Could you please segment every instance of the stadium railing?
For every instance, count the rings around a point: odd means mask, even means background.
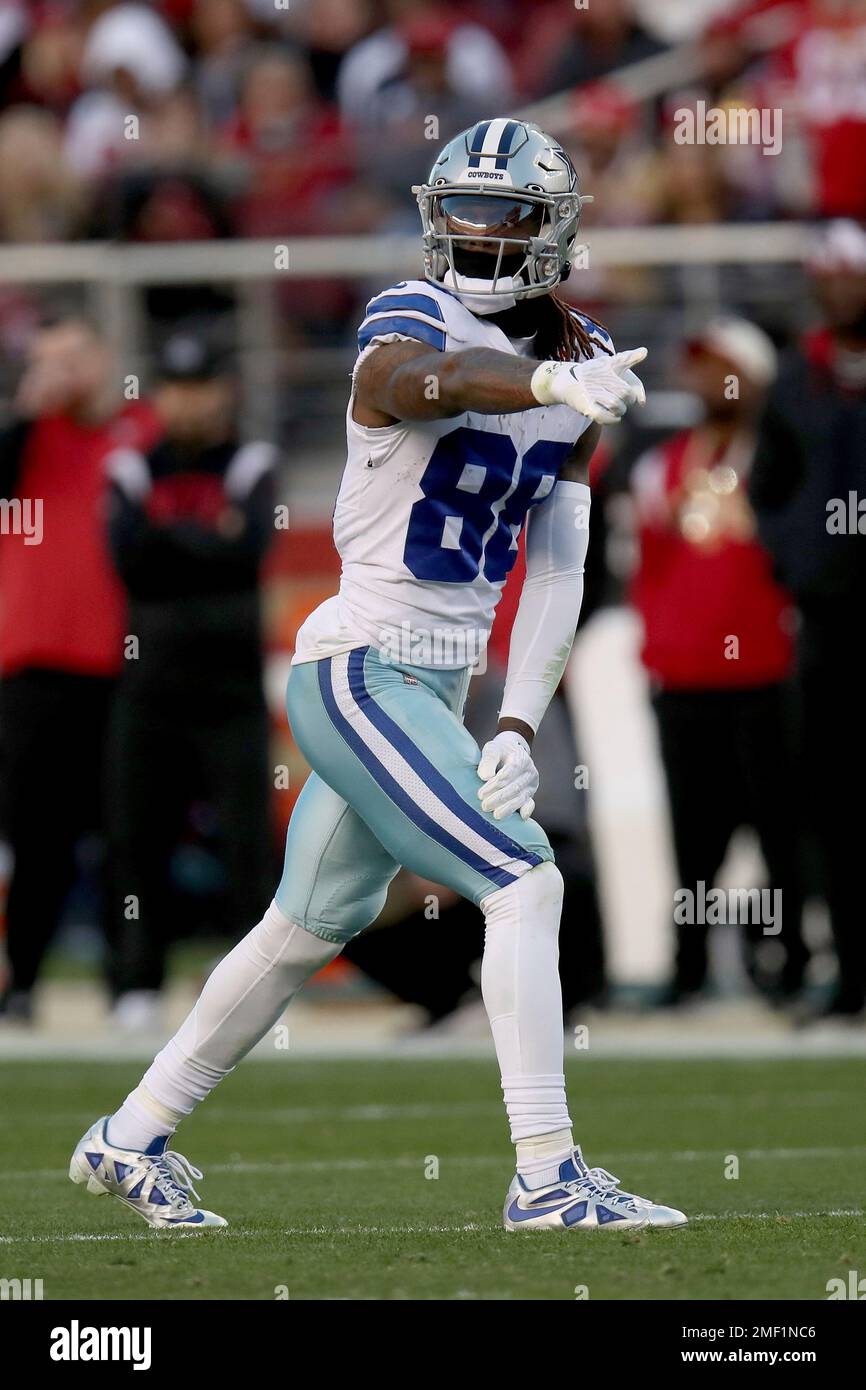
[[[273,289],[289,281],[316,279],[357,283],[359,305],[384,283],[421,274],[419,241],[416,236],[291,238],[281,243],[269,239],[140,245],[95,243],[0,246],[0,286],[15,287],[48,300],[74,292],[122,349],[124,373],[146,373],[152,342],[143,294],[153,287],[220,286],[229,291],[236,305],[233,332],[247,404],[249,429],[285,435],[286,412],[280,396],[303,397],[316,426],[333,418],[339,428],[344,406],[337,408],[335,388],[342,394],[353,354],[354,319],[348,314],[342,340],[287,346],[281,342],[281,308]],[[787,331],[795,327],[801,297],[792,294],[791,275],[809,247],[812,231],[806,222],[586,228],[581,242],[586,249],[568,288],[578,301],[613,306],[611,323],[620,341],[645,341],[664,350],[716,309],[729,304]],[[16,373],[9,363],[0,378],[0,396],[7,394]],[[639,284],[628,290],[626,274],[640,276]],[[659,371],[666,358],[663,351],[654,355]]]

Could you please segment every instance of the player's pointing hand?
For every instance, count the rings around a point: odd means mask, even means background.
[[[552,361],[541,362],[530,381],[533,394],[541,405],[563,404],[601,424],[614,424],[621,419],[630,404],[645,405],[646,394],[643,384],[632,369],[648,355],[644,346],[610,355],[601,356],[580,363]]]

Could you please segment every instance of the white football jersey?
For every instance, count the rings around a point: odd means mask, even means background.
[[[334,512],[334,539],[343,564],[339,593],[313,612],[298,633],[295,663],[336,655],[368,643],[407,664],[453,668],[471,665],[484,651],[499,596],[516,557],[519,537],[531,507],[542,502],[556,487],[559,469],[591,422],[566,406],[540,407],[499,416],[475,413],[423,422],[408,421],[377,429],[363,426],[352,419],[352,399],[347,410],[347,460]],[[533,340],[511,341],[496,325],[470,312],[454,295],[426,280],[412,280],[388,288],[370,302],[359,332],[359,363],[379,344],[404,339],[418,340],[444,353],[486,347],[517,355],[530,352]],[[583,319],[598,354],[613,348],[608,334],[591,320]]]

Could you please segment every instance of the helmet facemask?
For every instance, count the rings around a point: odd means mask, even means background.
[[[542,191],[441,184],[416,189],[424,230],[425,265],[428,278],[457,294],[474,313],[491,314],[513,306],[518,300],[546,294],[569,275],[569,257],[578,231],[582,200],[578,191],[561,194],[546,194]]]

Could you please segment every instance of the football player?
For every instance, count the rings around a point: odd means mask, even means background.
[[[366,307],[346,419],[348,454],[334,516],[334,537],[342,562],[341,590],[313,613],[299,633],[286,697],[295,739],[313,770],[293,811],[281,883],[265,916],[212,973],[196,1006],[116,1113],[93,1124],[74,1150],[69,1175],[93,1191],[114,1193],[154,1227],[200,1229],[226,1222],[193,1202],[198,1171],[166,1147],[177,1126],[276,1022],[304,982],[377,917],[399,865],[456,890],[479,905],[487,923],[481,987],[493,1034],[517,1164],[503,1214],[507,1230],[672,1227],[686,1222],[683,1213],[625,1192],[609,1172],[588,1166],[573,1138],[564,1084],[562,1008],[557,964],[562,882],[544,831],[532,818],[537,781],[531,743],[569,657],[581,602],[590,499],[586,470],[602,424],[615,424],[645,393],[634,371],[647,349],[616,352],[604,327],[569,308],[553,293],[569,272],[583,202],[574,166],[561,146],[535,126],[512,118],[482,121],[447,144],[416,193],[423,225],[425,277],[384,288]],[[528,570],[514,627],[499,729],[480,752],[460,719],[473,663],[481,653],[524,526]]]

